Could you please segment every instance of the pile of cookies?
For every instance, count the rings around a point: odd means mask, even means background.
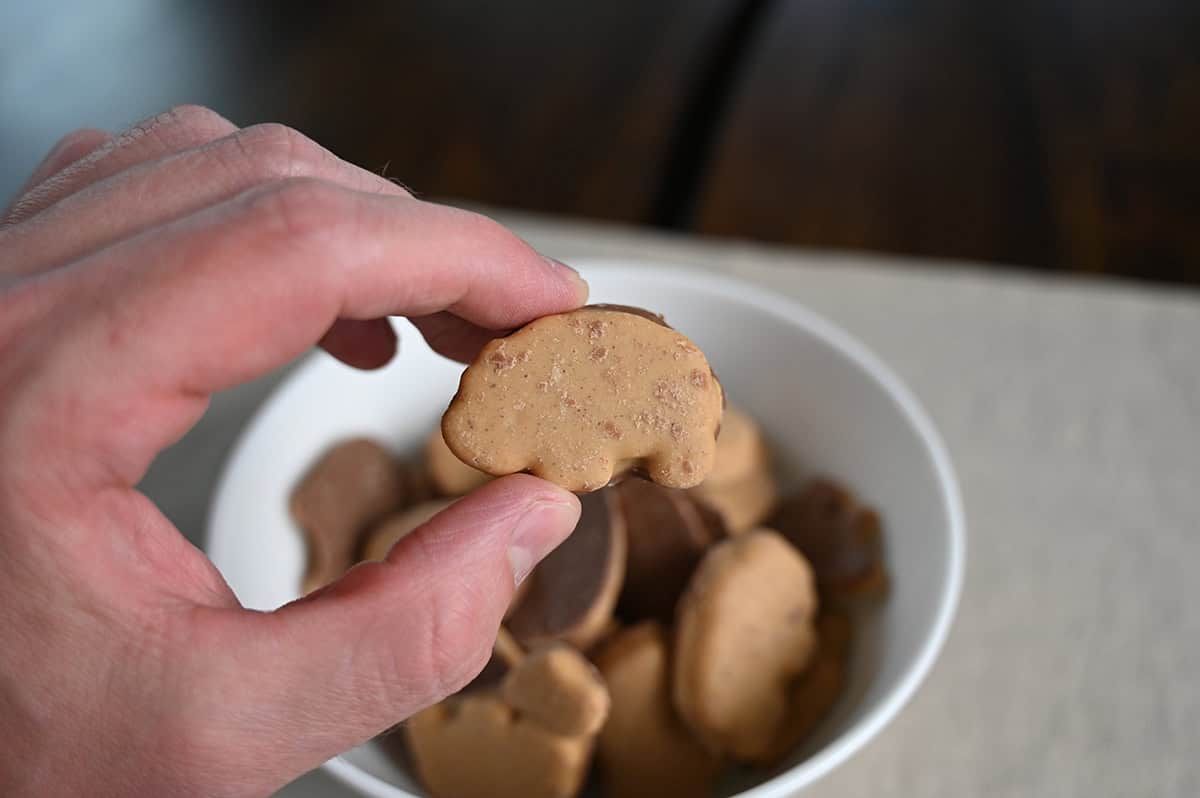
[[[466,690],[411,718],[402,727],[407,757],[434,798],[568,798],[579,793],[593,771],[606,796],[708,796],[725,768],[733,765],[772,766],[795,749],[832,709],[844,687],[852,636],[852,609],[886,590],[880,518],[834,481],[816,480],[782,501],[767,442],[752,416],[725,403],[724,392],[699,348],[651,313],[618,306],[595,306],[539,320],[486,346],[464,374],[457,394],[417,463],[403,463],[375,442],[359,439],[336,445],[316,463],[293,492],[290,511],[309,543],[305,591],[326,584],[358,560],[383,558],[392,545],[460,496],[498,475],[527,470],[581,494],[582,515],[573,534],[530,573],[509,608],[488,666]]]
[[[818,480],[781,501],[763,434],[752,418],[734,406],[725,411],[713,470],[704,484],[684,491],[634,477],[581,496],[583,513],[574,534],[532,572],[508,614],[491,663],[469,688],[403,725],[411,760],[427,789],[438,798],[480,796],[571,796],[578,793],[593,768],[606,796],[708,796],[724,767],[732,763],[769,766],[797,747],[831,709],[843,688],[851,636],[850,609],[886,588],[879,517],[833,481]],[[382,558],[393,544],[461,495],[493,478],[460,462],[434,429],[418,462],[405,462],[374,441],[355,439],[334,446],[314,465],[292,494],[292,514],[309,541],[306,591],[332,580],[358,560]]]

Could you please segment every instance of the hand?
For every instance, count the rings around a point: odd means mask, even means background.
[[[466,358],[491,336],[542,315],[578,306],[587,287],[571,270],[543,257],[486,217],[416,200],[399,186],[340,160],[294,131],[274,124],[240,129],[209,110],[183,106],[114,137],[87,129],[64,138],[37,170],[0,225],[0,741],[0,795],[260,796],[463,686],[482,667],[515,583],[573,528],[580,508],[574,496],[530,476],[499,479],[456,504],[392,550],[385,562],[358,565],[332,587],[268,614],[244,610],[211,564],[134,487],[153,458],[199,419],[212,392],[244,382],[296,357],[316,342],[352,366],[374,368],[391,359],[396,342],[385,315],[408,315],[437,350]]]

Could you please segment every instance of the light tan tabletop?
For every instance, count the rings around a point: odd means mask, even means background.
[[[917,796],[925,798],[1200,796],[1200,293],[1076,279],[1070,281],[945,264],[769,249],[498,213],[539,249],[568,261],[574,256],[619,256],[692,266],[742,277],[795,298],[848,329],[889,362],[920,397],[945,438],[962,483],[968,523],[968,565],[962,601],[950,640],[924,687],[896,721],[860,754],[804,794],[808,796]],[[143,487],[195,541],[201,537],[209,496],[222,459],[243,424],[278,376],[220,395],[197,428],[156,462]],[[351,792],[316,772],[283,789],[280,796],[350,796]]]

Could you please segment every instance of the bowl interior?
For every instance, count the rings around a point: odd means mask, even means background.
[[[899,709],[928,669],[946,632],[957,596],[962,564],[962,523],[954,478],[934,432],[905,389],[875,358],[838,329],[795,305],[736,282],[666,269],[594,262],[579,265],[592,286],[592,301],[619,302],[654,308],[702,347],[730,396],[763,424],[787,487],[814,473],[840,478],[883,514],[891,586],[887,601],[865,618],[856,644],[847,694],[813,739],[773,773],[733,773],[720,793],[727,796],[749,790],[756,795],[781,795],[810,782],[862,745]],[[218,485],[207,542],[210,555],[242,602],[253,609],[273,609],[297,596],[304,555],[300,537],[286,514],[287,495],[294,483],[325,447],[351,434],[373,436],[401,452],[417,450],[455,391],[461,366],[433,354],[407,322],[399,322],[402,354],[383,371],[359,373],[318,354],[301,367],[264,406],[242,437]],[[331,770],[373,795],[394,796],[421,792],[406,773],[372,744],[330,761]]]

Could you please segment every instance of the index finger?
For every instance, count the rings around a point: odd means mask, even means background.
[[[116,440],[103,441],[137,466],[135,478],[158,450],[186,430],[203,407],[179,398],[195,399],[266,373],[309,349],[339,319],[371,319],[388,315],[427,315],[446,310],[478,326],[504,331],[541,316],[577,307],[586,299],[586,284],[571,270],[544,257],[499,224],[481,215],[408,198],[355,191],[306,177],[256,189],[201,212],[121,242],[45,279],[67,281],[64,297],[56,297],[57,346],[72,350],[39,362],[63,364],[59,387],[77,397],[82,367],[91,400],[72,411],[97,415],[78,427],[111,432]],[[138,436],[128,436],[130,414],[141,422]],[[86,451],[115,451],[89,440]]]

